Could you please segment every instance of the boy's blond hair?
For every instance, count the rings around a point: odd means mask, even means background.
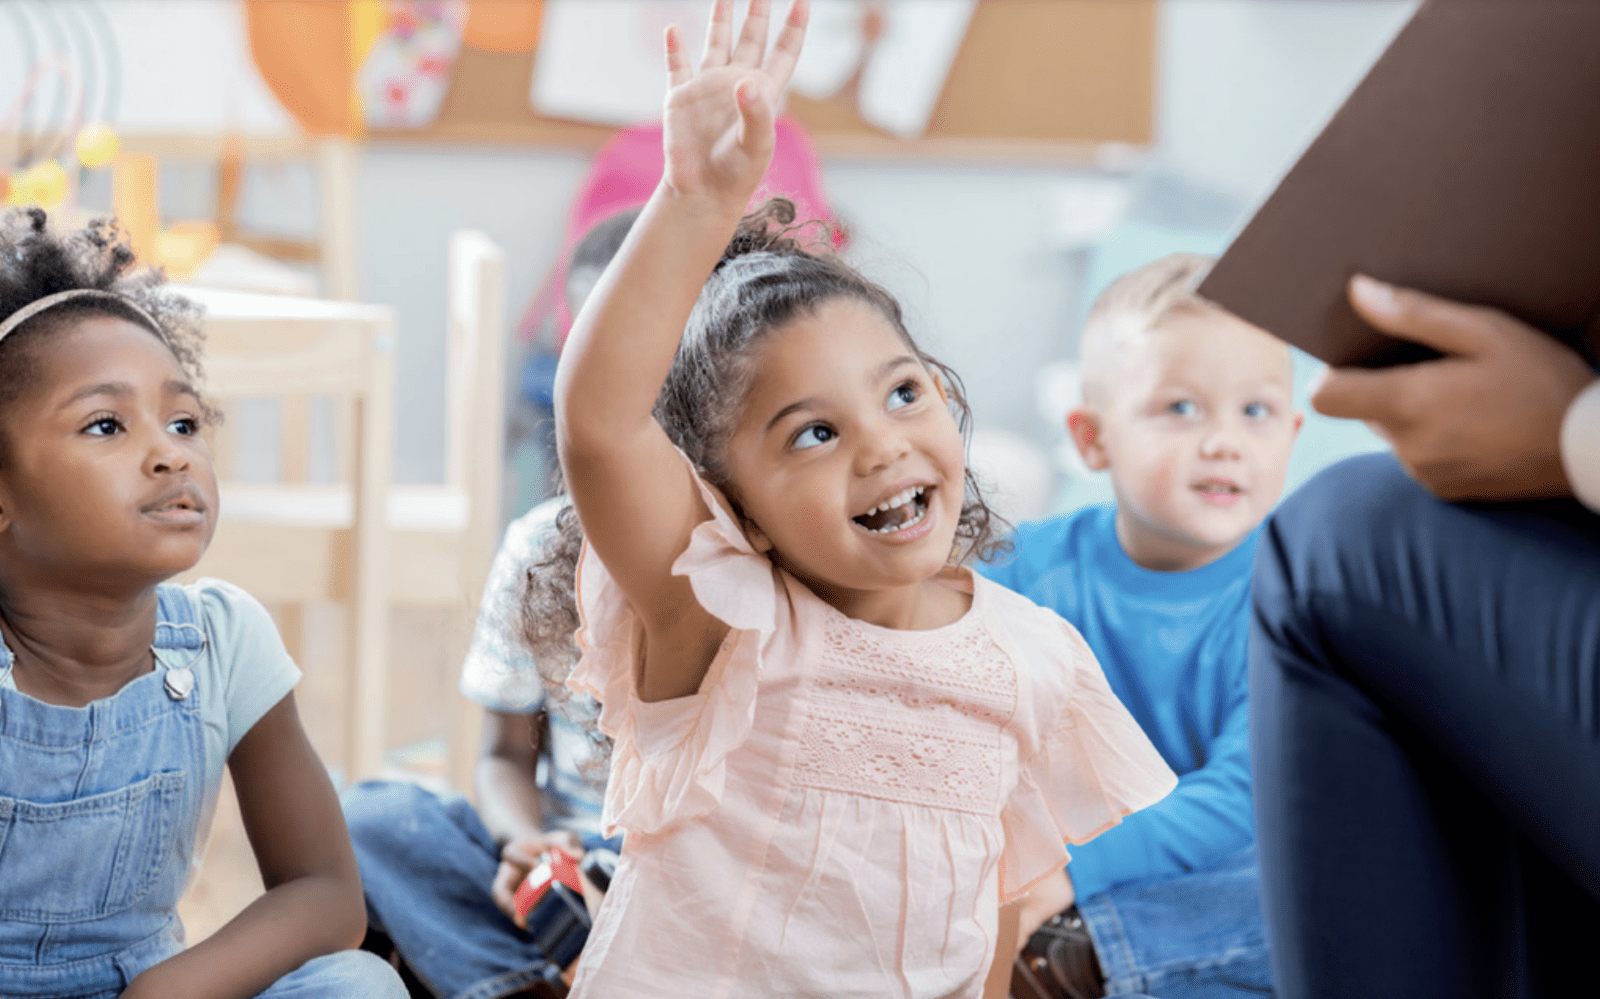
[[[1096,298],[1085,320],[1079,342],[1079,360],[1086,401],[1102,386],[1120,342],[1129,337],[1146,333],[1176,311],[1191,308],[1199,309],[1210,308],[1195,292],[1195,287],[1214,261],[1212,256],[1194,253],[1173,253],[1129,272],[1116,279]]]

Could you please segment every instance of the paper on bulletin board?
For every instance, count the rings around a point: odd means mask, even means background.
[[[400,1],[387,4],[388,23],[362,61],[356,79],[364,120],[370,128],[423,128],[435,119],[449,84],[449,71],[459,49],[468,12],[465,0]]]
[[[871,48],[861,74],[857,108],[868,122],[900,138],[916,138],[925,131],[976,5],[976,0],[893,0],[883,9],[881,34]]]
[[[977,0],[814,0],[806,44],[790,85],[798,92],[816,99],[829,99],[853,80],[858,81],[859,107],[866,120],[896,135],[913,138],[925,129]],[[530,97],[535,111],[551,116],[619,126],[658,118],[666,89],[662,39],[667,25],[679,24],[689,51],[697,58],[704,36],[709,7],[699,0],[546,0]],[[777,39],[787,7],[776,3],[768,41]],[[881,26],[874,38],[868,39],[869,10]],[[736,5],[735,33],[739,30],[743,13]]]

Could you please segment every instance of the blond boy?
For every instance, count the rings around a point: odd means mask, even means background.
[[[1048,949],[1051,960],[1019,966],[1015,996],[1036,984],[1049,995],[1070,997],[1146,993],[1167,997],[1262,996],[1272,988],[1257,890],[1248,752],[1246,650],[1250,572],[1259,526],[1278,499],[1302,416],[1293,406],[1292,357],[1284,343],[1197,298],[1192,289],[1211,261],[1200,255],[1174,254],[1121,277],[1098,298],[1086,321],[1079,347],[1085,398],[1068,416],[1068,430],[1086,465],[1109,472],[1117,501],[1019,527],[1014,558],[983,571],[1071,621],[1089,641],[1115,691],[1181,779],[1173,794],[1086,844],[1072,848],[1073,859],[1061,876],[1036,890],[1024,913],[1023,935],[1041,923],[1028,954]]]

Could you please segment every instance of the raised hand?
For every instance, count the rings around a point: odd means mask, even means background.
[[[698,73],[691,67],[678,26],[667,29],[666,57],[670,86],[664,111],[665,183],[679,194],[712,197],[724,211],[741,214],[770,162],[775,140],[774,122],[778,100],[795,66],[804,38],[808,14],[808,0],[793,0],[784,28],[770,51],[766,50],[771,0],[751,0],[738,42],[732,39],[733,0],[716,0]]]

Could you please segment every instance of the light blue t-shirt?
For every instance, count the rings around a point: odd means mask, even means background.
[[[1159,880],[1211,867],[1254,842],[1249,765],[1246,643],[1249,614],[1249,582],[1259,527],[1226,555],[1193,571],[1171,573],[1146,570],[1127,557],[1115,535],[1115,505],[1104,505],[1021,526],[1014,537],[1016,553],[976,567],[988,577],[1052,609],[1078,628],[1099,660],[1110,685],[1179,778],[1178,788],[1159,803],[1135,813],[1091,842],[1073,847],[1069,870],[1077,896],[1086,898],[1126,882]]]

